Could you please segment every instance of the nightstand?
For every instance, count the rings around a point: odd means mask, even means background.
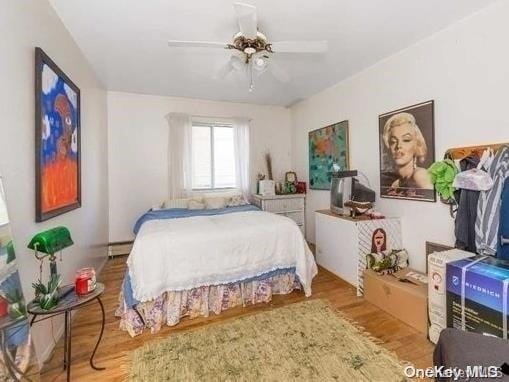
[[[265,196],[257,195],[253,195],[253,203],[264,211],[270,212],[286,216],[294,220],[301,230],[304,236],[305,234],[305,194],[285,194],[283,195]]]
[[[95,290],[84,296],[78,296],[73,292],[68,294],[60,300],[56,306],[50,310],[42,310],[34,300],[27,305],[27,312],[33,315],[30,323],[30,327],[35,323],[48,319],[61,314],[65,315],[64,346],[64,368],[67,372],[67,381],[71,381],[71,341],[72,337],[71,328],[71,312],[91,303],[95,300],[99,303],[102,315],[101,328],[99,336],[90,358],[89,362],[91,367],[96,370],[103,370],[106,368],[94,366],[94,357],[103,335],[105,324],[105,314],[104,307],[100,298],[104,291],[104,284],[97,282]],[[40,316],[44,317],[37,319]]]

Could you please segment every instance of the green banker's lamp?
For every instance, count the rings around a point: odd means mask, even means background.
[[[41,273],[42,271],[42,263],[43,259],[49,256],[50,266],[50,276],[57,276],[58,274],[57,269],[56,254],[60,252],[60,257],[63,249],[69,247],[74,244],[71,237],[70,232],[66,227],[60,226],[36,234],[31,240],[27,248],[34,250],[34,255],[41,263]],[[64,287],[65,290],[60,291],[60,297],[62,297],[70,292],[73,288],[68,288]]]

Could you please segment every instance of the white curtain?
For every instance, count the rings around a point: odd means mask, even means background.
[[[234,132],[234,145],[236,177],[236,186],[242,193],[247,200],[249,200],[251,190],[250,189],[250,167],[249,134],[249,120],[245,118],[236,118],[233,120]]]
[[[189,115],[178,113],[171,113],[166,116],[169,124],[168,163],[169,177],[168,194],[168,199],[188,198],[192,193],[192,121]]]

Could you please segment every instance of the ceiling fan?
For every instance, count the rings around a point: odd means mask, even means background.
[[[252,5],[237,2],[233,4],[237,19],[240,31],[233,36],[233,41],[230,43],[203,41],[190,41],[172,40],[168,41],[168,46],[173,47],[208,48],[227,49],[232,51],[232,55],[229,60],[220,70],[218,74],[219,77],[224,77],[233,71],[243,71],[249,76],[250,84],[249,90],[252,91],[254,87],[254,79],[256,75],[260,75],[269,69],[274,77],[283,82],[289,82],[290,78],[284,69],[280,68],[277,64],[270,60],[271,56],[278,53],[325,53],[328,49],[327,41],[289,41],[271,42],[263,33],[258,30],[256,7]]]

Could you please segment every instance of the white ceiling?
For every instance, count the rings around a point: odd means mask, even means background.
[[[168,39],[219,41],[230,42],[232,37],[238,30],[231,0],[49,0],[93,66],[101,80],[109,90],[263,104],[288,105],[312,95],[363,69],[495,1],[487,0],[243,0],[257,7],[259,28],[271,40],[328,40],[329,52],[322,55],[300,54],[279,54],[273,58],[288,72],[292,79],[289,83],[283,84],[274,79],[270,73],[266,73],[257,80],[254,91],[249,93],[247,80],[236,73],[222,79],[217,78],[216,73],[229,57],[228,50],[167,48]]]

